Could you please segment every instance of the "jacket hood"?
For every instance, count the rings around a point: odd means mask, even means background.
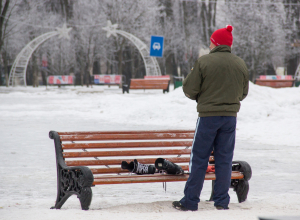
[[[210,53],[221,52],[227,52],[231,53],[231,47],[230,47],[226,45],[219,45],[221,46],[217,46],[210,51]]]

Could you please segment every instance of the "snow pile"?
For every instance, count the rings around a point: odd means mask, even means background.
[[[299,188],[300,176],[299,170],[300,138],[299,134],[300,122],[300,88],[290,88],[274,89],[250,84],[249,96],[242,102],[241,110],[238,114],[237,137],[235,160],[245,160],[252,166],[253,176],[250,182],[250,191],[247,202],[239,204],[234,192],[230,190],[231,202],[229,211],[216,211],[211,202],[205,202],[210,196],[210,181],[206,181],[202,194],[198,212],[180,212],[171,208],[171,202],[180,199],[183,195],[184,182],[169,183],[165,193],[160,183],[144,184],[104,185],[93,188],[93,199],[89,212],[81,211],[78,199],[74,196],[69,199],[60,211],[48,209],[54,205],[56,197],[56,168],[53,141],[48,138],[48,131],[128,130],[175,129],[194,129],[197,117],[196,102],[185,97],[180,87],[164,95],[161,90],[131,90],[129,94],[125,94],[117,87],[96,86],[92,88],[80,87],[56,87],[22,88],[8,88],[0,87],[0,135],[1,139],[0,150],[1,157],[0,186],[0,219],[52,219],[56,218],[67,219],[87,219],[91,218],[112,219],[210,219],[255,219],[259,216],[300,215]]]
[[[299,134],[300,124],[300,118],[298,117],[300,112],[300,87],[274,89],[267,87],[258,86],[251,83],[248,96],[242,103],[241,109],[238,115],[237,138],[244,140],[251,141],[264,144],[296,146],[300,146],[300,138]]]

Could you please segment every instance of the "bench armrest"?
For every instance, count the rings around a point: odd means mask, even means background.
[[[81,205],[83,210],[87,210],[91,202],[92,192],[90,188],[94,181],[94,177],[92,171],[88,167],[82,166],[78,166],[70,167],[66,165],[63,157],[61,144],[60,137],[57,132],[53,131],[49,131],[49,138],[54,140],[55,149],[56,153],[57,177],[57,199],[54,207],[51,208],[61,209],[60,208],[70,196],[74,194],[80,199]]]

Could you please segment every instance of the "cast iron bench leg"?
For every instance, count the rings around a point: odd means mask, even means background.
[[[88,210],[91,203],[92,197],[92,192],[91,187],[94,181],[94,177],[92,171],[87,167],[82,166],[72,167],[68,167],[65,163],[62,153],[62,148],[60,138],[57,132],[53,131],[49,131],[49,137],[54,140],[55,149],[56,153],[57,175],[57,197],[55,205],[52,209],[60,209],[62,206],[71,195],[77,195],[80,201],[83,210]]]
[[[213,201],[214,188],[215,180],[212,180],[212,185],[211,196],[209,200],[209,201]]]
[[[81,204],[82,210],[88,210],[91,203],[92,197],[92,192],[91,188],[93,181],[93,175],[91,171],[86,167],[73,167],[69,169],[63,169],[58,164],[58,178],[57,195],[57,199],[55,205],[52,209],[60,209],[62,206],[71,195],[76,195],[79,199]]]

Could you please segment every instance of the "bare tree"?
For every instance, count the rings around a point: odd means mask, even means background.
[[[210,42],[210,35],[218,28],[222,28],[231,23],[235,28],[234,33],[233,52],[240,56],[246,61],[253,81],[260,74],[267,74],[269,70],[273,70],[278,66],[284,65],[284,56],[289,73],[294,71],[298,62],[299,49],[290,46],[295,40],[300,38],[299,25],[300,10],[296,0],[241,0],[237,1],[231,0],[222,1],[210,0],[187,1],[183,0],[155,0],[151,1],[143,0],[101,0],[97,1],[89,0],[48,0],[38,1],[14,0],[6,1],[0,0],[0,48],[2,59],[2,66],[8,68],[22,48],[35,37],[61,26],[65,23],[73,28],[70,34],[70,41],[54,38],[49,40],[40,46],[33,55],[28,68],[28,80],[34,82],[36,77],[41,72],[44,83],[47,74],[60,75],[76,74],[76,84],[90,85],[90,76],[94,73],[119,74],[125,75],[128,81],[131,77],[143,77],[145,70],[142,58],[134,45],[127,39],[121,36],[106,38],[106,32],[102,30],[108,20],[119,24],[119,28],[136,36],[150,46],[150,35],[157,35],[165,37],[163,58],[158,58],[162,74],[177,75],[179,70],[183,75],[187,74],[198,57],[199,49],[208,47]],[[48,59],[48,68],[41,69],[41,57],[46,55]]]
[[[263,2],[256,2],[256,0],[247,1],[243,0],[238,2],[227,0],[223,13],[225,13],[227,18],[220,22],[220,27],[225,27],[225,25],[229,23],[233,25],[234,29],[233,33],[234,37],[233,46],[233,52],[245,60],[250,72],[250,79],[254,81],[257,76],[263,74],[265,74],[270,66],[272,71],[275,75],[275,67],[283,64],[281,61],[284,56],[285,50],[285,32],[283,28],[283,5],[270,0],[267,0]]]
[[[12,14],[12,12],[16,4],[13,0],[12,4],[10,0],[5,0],[7,1],[0,0],[0,44],[0,48],[2,59],[3,68],[6,82],[6,86],[8,86],[8,56],[7,51],[4,44],[5,44],[5,41],[10,34],[13,28],[8,28],[8,21]],[[2,85],[3,84],[1,74],[0,75],[0,85]]]
[[[285,25],[286,37],[286,50],[287,52],[285,56],[285,61],[287,68],[287,74],[292,75],[294,75],[297,67],[297,64],[298,66],[300,61],[299,50],[299,46],[296,45],[299,44],[300,40],[300,6],[299,1],[295,0],[283,0],[284,8],[286,15]]]

